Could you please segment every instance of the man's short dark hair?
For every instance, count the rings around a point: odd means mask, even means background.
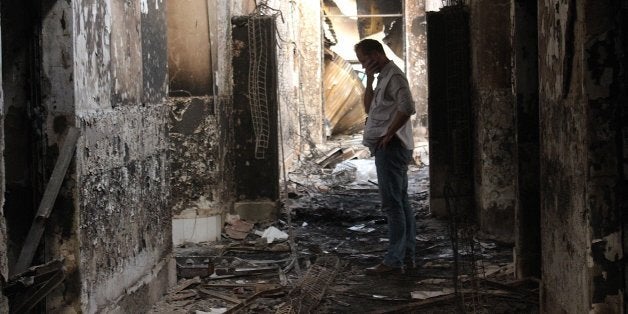
[[[354,45],[354,50],[357,52],[359,49],[362,53],[369,54],[373,52],[379,52],[383,54],[385,54],[382,44],[379,41],[371,39],[364,39]]]

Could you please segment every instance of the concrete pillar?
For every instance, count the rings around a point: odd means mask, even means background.
[[[265,16],[265,17],[233,17],[232,40],[241,44],[233,59],[234,88],[233,101],[233,117],[235,124],[233,131],[234,145],[231,149],[234,157],[234,174],[236,201],[234,211],[244,219],[250,221],[270,220],[278,218],[277,200],[279,199],[279,149],[277,93],[278,83],[277,76],[273,70],[277,68],[276,41],[276,17]],[[250,66],[253,61],[249,56],[256,43],[256,52],[264,62],[257,67],[265,67],[258,71]],[[264,89],[259,89],[257,93],[252,94],[248,87],[252,78],[257,82],[264,81]],[[258,29],[257,38],[249,40],[248,23],[256,23]],[[254,103],[256,98],[260,108],[255,111]],[[252,201],[258,204],[250,205]]]
[[[307,142],[318,144],[323,143],[325,139],[324,127],[323,120],[324,120],[322,99],[323,95],[322,90],[322,71],[323,67],[322,63],[323,57],[322,51],[323,47],[322,43],[321,6],[319,1],[300,1],[299,6],[291,9],[295,11],[297,19],[290,22],[299,24],[290,26],[299,32],[296,34],[292,34],[292,36],[298,36],[296,40],[298,44],[296,48],[295,65],[298,65],[297,70],[299,74],[298,81],[299,86],[293,86],[293,88],[298,89],[297,94],[302,94],[303,110],[301,120],[300,130]]]
[[[515,230],[515,265],[517,277],[540,277],[540,223],[539,200],[539,147],[538,86],[537,11],[536,1],[512,0],[511,5],[512,12],[513,74],[513,90],[516,96],[516,150],[517,170],[515,214],[516,219]]]
[[[509,0],[477,0],[470,3],[472,92],[472,98],[475,124],[474,145],[475,196],[479,223],[482,230],[502,241],[512,242],[514,237],[513,227],[514,221],[516,168],[515,155],[515,128],[514,115],[515,109],[511,86],[511,42],[510,37],[511,13]]]
[[[414,118],[415,133],[422,137],[426,136],[427,118],[428,89],[427,74],[427,36],[426,13],[426,7],[425,0],[417,1],[405,1],[404,20],[406,24],[405,29],[407,75],[411,90],[416,106],[416,114]]]
[[[539,51],[540,163],[540,191],[542,263],[541,313],[623,313],[625,309],[623,294],[624,284],[621,218],[627,206],[625,186],[626,142],[628,123],[625,114],[627,100],[625,77],[626,54],[620,21],[622,7],[618,1],[572,1],[557,3],[538,1]]]
[[[284,166],[290,171],[297,163],[303,154],[308,154],[315,146],[325,141],[324,124],[322,79],[323,69],[322,60],[321,7],[320,1],[292,1],[275,0],[267,2],[269,6],[282,12],[282,16],[278,16],[276,20],[276,27],[278,32],[277,63],[278,80],[277,85],[280,131],[281,151],[280,168]]]
[[[4,287],[4,283],[8,280],[7,249],[6,224],[3,211],[4,205],[4,199],[5,183],[4,179],[5,175],[4,154],[4,105],[3,84],[2,75],[0,75],[0,292]],[[8,300],[3,293],[0,293],[0,312],[5,313],[9,313]],[[0,58],[0,73],[2,73],[2,58]],[[0,47],[2,47],[1,42],[0,43]]]
[[[474,220],[473,178],[472,130],[472,112],[470,104],[469,39],[469,14],[466,8],[459,6],[449,6],[437,12],[427,12],[429,39],[428,37],[429,89],[429,117],[430,133],[429,137],[430,179],[430,212],[437,217],[444,217],[453,214],[464,220]]]
[[[620,165],[620,169],[623,169],[622,179],[618,193],[620,196],[618,201],[621,205],[620,212],[624,213],[628,213],[628,126],[628,101],[624,101],[621,110],[622,129],[620,138],[622,155],[624,163]],[[625,36],[628,32],[628,1],[624,0],[620,18],[621,22],[621,33],[625,35],[622,43],[622,50],[624,53],[624,57],[622,61],[623,75],[622,79],[624,95],[628,92],[628,74],[626,70],[628,67],[628,40],[625,39]],[[623,251],[628,253],[628,215],[624,214],[622,218],[623,222],[622,235],[623,233]],[[628,287],[628,263],[624,263],[624,287]],[[628,289],[624,288],[624,295],[623,300],[628,300]],[[626,306],[624,302],[624,310]]]

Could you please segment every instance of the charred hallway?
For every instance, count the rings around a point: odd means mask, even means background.
[[[435,1],[326,0],[322,1],[90,0],[2,1],[0,3],[2,62],[0,113],[0,189],[2,196],[0,215],[0,313],[28,308],[36,312],[95,313],[148,311],[177,281],[176,249],[184,243],[220,242],[228,213],[261,225],[286,220],[286,210],[294,205],[289,189],[317,189],[313,201],[333,209],[342,208],[343,198],[321,186],[307,186],[287,174],[307,172],[312,163],[327,163],[334,158],[365,158],[358,144],[347,150],[334,147],[343,132],[358,133],[365,114],[360,111],[361,75],[351,52],[352,42],[368,36],[382,40],[407,73],[418,113],[413,119],[416,142],[429,143],[429,165],[413,173],[430,179],[416,204],[418,221],[452,222],[451,203],[475,229],[475,237],[512,248],[510,258],[516,279],[534,278],[539,284],[538,309],[544,313],[625,313],[627,308],[625,253],[628,198],[628,0],[541,1],[497,0]],[[25,285],[17,279],[39,271],[47,284],[45,298],[28,299],[43,283]],[[68,159],[68,169],[56,177],[61,184],[51,200],[43,196],[55,177],[57,160]],[[310,203],[293,213],[300,224],[316,216],[316,204]],[[19,258],[24,246],[34,249],[32,261],[20,267]],[[366,211],[376,208],[376,196],[359,198]],[[33,226],[44,225],[42,237],[27,241]],[[71,140],[72,129],[80,134],[70,153],[63,149]],[[353,218],[338,213],[328,215],[335,222]],[[300,234],[295,243],[306,245],[310,239]],[[50,215],[37,216],[42,207],[50,208]],[[323,215],[316,223],[331,224]],[[313,233],[312,238],[330,236]]]

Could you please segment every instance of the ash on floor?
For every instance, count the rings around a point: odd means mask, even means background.
[[[538,284],[530,280],[514,280],[512,263],[512,247],[467,234],[466,242],[452,243],[450,235],[452,231],[450,222],[430,217],[428,166],[411,166],[409,172],[409,194],[417,222],[417,238],[416,257],[418,268],[404,273],[381,276],[366,276],[363,269],[380,262],[388,244],[386,217],[381,211],[372,161],[365,159],[348,165],[337,163],[333,170],[320,169],[311,163],[309,170],[290,174],[290,190],[284,205],[284,218],[274,223],[254,225],[250,231],[246,230],[243,239],[237,240],[224,235],[221,241],[214,243],[190,244],[176,249],[180,273],[193,278],[183,279],[150,313],[376,313],[538,313]],[[287,240],[269,242],[259,235],[270,226],[293,236],[294,249]],[[291,226],[287,224],[287,212],[292,213]]]

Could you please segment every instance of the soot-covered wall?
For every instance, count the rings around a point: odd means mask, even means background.
[[[474,116],[474,141],[475,200],[480,228],[484,231],[503,241],[512,242],[514,238],[512,225],[514,224],[516,163],[515,124],[515,107],[511,84],[511,40],[510,36],[511,14],[511,2],[507,0],[479,0],[470,2],[472,93]]]
[[[543,292],[541,296],[541,311],[548,313],[624,313],[623,294],[623,256],[621,222],[622,211],[626,208],[624,167],[622,163],[626,140],[627,121],[619,118],[626,107],[626,94],[623,76],[626,55],[622,43],[621,16],[622,8],[619,1],[574,1],[539,2],[539,79],[540,135],[540,194]]]
[[[80,273],[80,310],[89,313],[108,310],[143,311],[162,294],[167,286],[171,249],[171,213],[168,202],[170,196],[167,129],[168,110],[165,105],[167,93],[167,50],[165,4],[163,0],[139,0],[106,2],[94,0],[72,1],[74,58],[73,67],[77,122],[82,134],[77,145],[75,213],[79,253],[77,266]]]

